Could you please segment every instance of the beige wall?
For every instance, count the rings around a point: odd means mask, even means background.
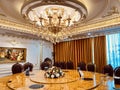
[[[26,58],[26,62],[30,62],[34,64],[34,69],[39,69],[40,67],[40,61],[41,61],[45,60],[43,59],[47,57],[52,58],[52,54],[51,54],[53,50],[52,45],[52,43],[39,40],[33,40],[20,38],[4,35],[5,36],[1,35],[0,36],[0,47],[8,47],[21,48],[25,48],[27,49]],[[6,73],[7,71],[7,73],[11,72],[11,66],[15,63],[8,63],[6,64],[0,64],[0,72],[1,70],[0,74],[1,76],[1,73]],[[23,62],[22,64],[24,64]]]

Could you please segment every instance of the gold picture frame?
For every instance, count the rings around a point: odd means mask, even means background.
[[[16,48],[4,47],[0,47],[0,65],[2,63],[6,63],[19,62],[25,62],[26,60],[26,48]]]

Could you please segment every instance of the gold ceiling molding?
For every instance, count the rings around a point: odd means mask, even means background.
[[[9,29],[14,31],[27,32],[33,31],[32,30],[31,31],[32,27],[28,27],[30,26],[23,24],[25,25],[14,22],[3,19],[0,19],[0,27],[6,29],[10,30]]]
[[[28,24],[23,24],[11,21],[4,19],[0,19],[0,28],[1,28],[14,31],[23,32],[25,33],[36,34],[34,35],[38,34],[38,31],[42,33],[43,34],[47,34],[45,32],[41,31],[39,30],[41,29],[36,28],[32,25]]]
[[[85,33],[90,32],[102,30],[106,28],[109,28],[115,26],[120,26],[120,16],[116,16],[118,17],[103,18],[97,21],[92,21],[92,23],[87,23],[82,25],[77,28],[70,30],[68,31],[70,32],[65,31],[67,32],[63,35],[62,34],[62,32],[59,32],[57,35],[53,34],[52,34],[48,31],[44,31],[39,28],[33,27],[33,25],[23,24],[18,23],[10,21],[4,19],[0,19],[0,28],[1,28],[14,31],[22,32],[31,34],[36,35],[39,37],[41,37],[49,41],[51,40],[49,39],[50,37],[53,41],[50,42],[53,42],[54,44],[54,39],[54,38],[58,38],[58,39],[62,37],[62,36],[67,36],[66,37],[66,38],[62,38],[63,40],[67,38],[68,38],[68,36],[72,36],[71,37],[74,35]]]
[[[75,34],[74,35],[87,32],[91,32],[95,31],[104,30],[106,28],[116,26],[120,26],[120,16],[116,16],[118,17],[112,17],[108,18],[108,17],[103,19],[102,17],[100,20],[94,21],[88,24],[87,23],[78,27],[79,28],[75,28],[75,30],[70,30],[74,32],[71,32]]]

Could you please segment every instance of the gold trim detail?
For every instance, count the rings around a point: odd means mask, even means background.
[[[44,31],[39,28],[33,27],[33,25],[27,24],[24,25],[24,24],[14,22],[3,19],[0,19],[0,28],[1,28],[14,31],[22,32],[31,34],[36,35],[39,37],[40,37],[49,41],[54,42],[55,37],[56,38],[59,39],[64,40],[65,38],[60,39],[62,38],[61,37],[65,36],[67,39],[69,35],[70,36],[71,36],[84,33],[96,31],[102,30],[106,28],[110,28],[116,26],[120,26],[120,16],[118,15],[114,17],[109,17],[101,18],[100,20],[94,21],[83,24],[82,24],[77,28],[71,30],[70,29],[68,33],[67,31],[63,33],[65,34],[63,35],[62,36],[63,32],[62,31],[57,34],[57,35],[52,33],[48,31]]]

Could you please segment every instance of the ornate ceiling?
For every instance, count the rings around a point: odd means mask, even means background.
[[[24,6],[25,8],[25,5],[32,5],[33,3],[37,3],[43,1],[41,0],[0,0],[0,32],[3,36],[3,34],[17,36],[25,38],[42,39],[47,40],[54,43],[57,42],[59,42],[67,40],[72,40],[76,39],[92,37],[102,35],[114,33],[116,33],[120,31],[120,0],[64,0],[65,3],[69,2],[70,3],[72,2],[73,4],[71,5],[77,5],[74,3],[80,3],[81,6],[84,6],[87,13],[85,17],[85,20],[78,23],[77,24],[75,27],[69,30],[60,31],[59,33],[52,33],[48,31],[43,30],[30,23],[22,14],[21,11]],[[48,0],[50,2],[53,4],[59,4],[57,3],[53,3],[55,1],[58,2],[63,0]],[[43,0],[46,1],[48,1],[47,0]]]

